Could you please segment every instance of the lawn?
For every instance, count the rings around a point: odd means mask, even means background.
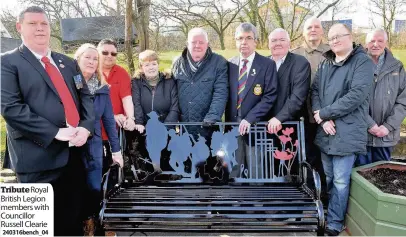
[[[179,51],[169,51],[167,52],[163,52],[159,53],[160,63],[160,70],[170,69],[172,64],[173,59],[182,53]],[[2,163],[4,155],[5,145],[6,134],[5,133],[5,124],[4,120],[0,117],[1,139],[0,150],[1,154],[0,161],[0,168],[2,167]],[[227,59],[228,59],[238,54],[236,50],[216,50],[215,52],[219,53]],[[402,61],[405,66],[406,64],[406,50],[393,50],[395,57]],[[119,55],[119,64],[127,68],[125,64],[123,55]],[[270,54],[269,50],[258,50],[257,52],[263,55],[268,55]],[[403,122],[406,126],[406,118]],[[137,65],[137,59],[134,64]],[[73,55],[68,55],[71,56]]]

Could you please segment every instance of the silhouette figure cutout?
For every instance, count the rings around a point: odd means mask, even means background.
[[[187,132],[182,133],[184,134],[178,135],[176,134],[175,130],[171,129],[169,132],[169,135],[171,138],[168,145],[168,151],[172,151],[171,152],[169,163],[176,173],[179,174],[186,176],[184,165],[184,163],[190,155],[192,151],[192,140],[191,142],[192,136]]]
[[[198,140],[197,141],[192,148],[192,173],[191,173],[193,180],[196,176],[196,172],[197,166],[198,166],[206,161],[210,154],[210,150],[208,146],[206,144],[206,139],[199,134],[198,136]]]
[[[167,146],[168,132],[166,127],[163,123],[158,120],[158,115],[153,111],[146,115],[148,115],[150,119],[147,121],[146,128],[146,148],[149,154],[149,156],[153,164],[155,171],[161,171],[160,163],[161,155],[162,150]]]
[[[219,156],[223,161],[223,165],[227,167],[229,173],[234,166],[238,164],[236,160],[235,153],[238,147],[238,142],[237,138],[239,135],[238,127],[236,126],[229,131],[223,134],[223,132],[219,131],[214,132],[212,136],[211,148],[212,148],[212,157]]]

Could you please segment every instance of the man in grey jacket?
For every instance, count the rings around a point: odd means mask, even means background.
[[[328,34],[328,39],[331,49],[324,54],[326,59],[319,65],[312,87],[312,105],[315,120],[319,125],[316,136],[315,143],[320,148],[323,166],[326,176],[327,190],[330,195],[327,216],[327,233],[334,236],[339,234],[343,229],[344,219],[347,207],[349,192],[351,171],[357,154],[365,154],[367,141],[367,124],[365,119],[368,115],[368,98],[371,88],[373,73],[373,63],[366,53],[362,46],[354,44],[350,30],[344,24],[337,24],[332,26]]]
[[[393,57],[392,53],[387,48],[387,35],[385,31],[381,29],[376,29],[369,33],[366,38],[366,47],[375,65],[374,68],[373,86],[370,98],[369,114],[366,118],[368,125],[368,132],[367,155],[359,155],[356,164],[357,166],[367,164],[378,161],[386,160],[390,160],[392,148],[396,145],[400,138],[400,126],[406,115],[406,74],[402,63]]]

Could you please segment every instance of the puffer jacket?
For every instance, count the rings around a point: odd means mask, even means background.
[[[383,125],[390,131],[387,136],[379,138],[368,133],[368,146],[379,147],[388,147],[396,145],[400,139],[400,127],[402,122],[406,115],[406,75],[403,64],[399,60],[395,59],[389,50],[385,49],[385,58],[384,63],[378,75],[374,75],[373,86],[370,100],[369,115],[367,118],[368,127],[370,128],[377,124],[378,126]]]
[[[181,114],[180,119],[181,122],[201,122],[205,121],[210,122],[216,122],[220,121],[225,109],[228,97],[229,90],[228,79],[228,70],[227,61],[221,56],[212,52],[210,48],[208,48],[208,56],[202,64],[194,74],[191,73],[187,58],[187,49],[184,49],[181,56],[175,61],[172,70],[173,77],[177,84],[179,101],[179,106]]]
[[[369,96],[371,90],[373,73],[373,63],[361,45],[353,45],[353,50],[347,58],[340,62],[336,63],[333,51],[327,51],[324,55],[326,59],[321,62],[318,68],[312,88],[312,105],[313,111],[319,110],[320,118],[324,121],[334,120],[335,124],[336,135],[331,136],[323,131],[322,124],[318,126],[315,144],[320,147],[322,152],[329,155],[342,156],[357,154],[365,154],[367,141],[367,128],[366,117],[368,116]]]

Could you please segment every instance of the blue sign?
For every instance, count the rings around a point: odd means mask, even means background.
[[[345,24],[352,32],[352,19],[345,19],[341,20],[327,21],[322,21],[322,26],[325,31],[329,30],[330,27],[335,24],[340,23]]]

